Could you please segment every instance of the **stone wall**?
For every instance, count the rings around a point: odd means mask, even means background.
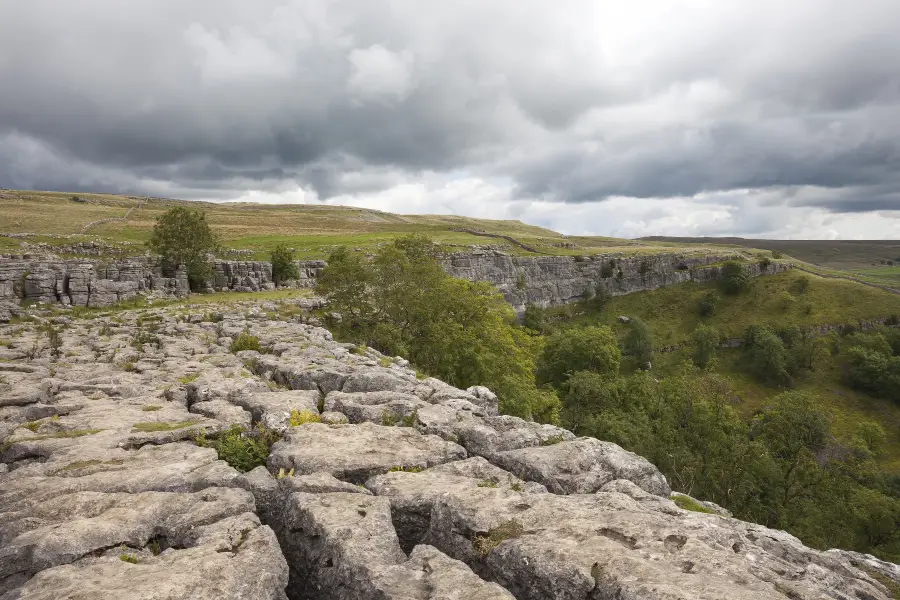
[[[497,287],[520,314],[528,303],[544,307],[574,302],[582,298],[585,290],[592,290],[599,286],[612,296],[655,289],[689,281],[703,282],[720,279],[722,263],[728,260],[747,258],[741,253],[696,254],[672,254],[625,258],[605,256],[581,257],[561,256],[519,257],[493,252],[475,254],[460,254],[443,260],[444,269],[453,276],[474,281],[486,281]],[[774,262],[765,270],[757,263],[748,265],[751,276],[780,272],[790,267]]]

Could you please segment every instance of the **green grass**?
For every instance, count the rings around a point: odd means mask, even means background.
[[[688,496],[680,495],[674,495],[670,498],[676,505],[685,510],[702,513],[713,514],[713,511],[703,506]]]
[[[400,236],[416,233],[428,235],[446,251],[462,250],[473,245],[492,245],[514,255],[529,255],[533,253],[503,239],[472,235],[461,229],[511,237],[545,255],[591,255],[599,252],[626,255],[679,251],[674,245],[589,236],[567,237],[550,230],[513,220],[492,220],[440,215],[399,215],[355,207],[308,205],[272,205],[248,203],[215,203],[129,197],[104,194],[77,194],[87,202],[72,202],[70,192],[4,191],[0,196],[0,232],[40,234],[30,241],[62,246],[98,238],[116,245],[115,255],[137,255],[143,252],[157,217],[173,206],[186,206],[204,211],[212,228],[220,237],[225,248],[251,252],[239,258],[267,259],[270,251],[281,243],[293,248],[297,259],[322,259],[339,246],[371,250]],[[19,238],[0,237],[0,251],[15,252],[21,249]],[[123,217],[133,207],[127,221],[116,221],[93,226],[85,236],[80,233],[85,225],[104,219]],[[74,235],[72,239],[55,237]]]
[[[161,432],[182,429],[195,425],[200,422],[197,418],[179,422],[143,422],[133,424],[132,432],[142,432],[146,433],[153,432]]]
[[[573,322],[582,324],[599,323],[615,326],[619,315],[636,316],[644,320],[653,332],[655,348],[685,343],[698,324],[702,323],[714,326],[723,337],[740,337],[748,326],[755,323],[770,324],[777,327],[791,325],[801,326],[849,324],[900,314],[900,296],[849,281],[829,279],[795,271],[788,271],[774,275],[754,278],[748,291],[736,296],[722,295],[716,282],[700,284],[691,282],[613,298],[600,314],[587,314],[576,317]],[[698,309],[699,301],[710,290],[720,291],[721,301],[711,317],[700,317]],[[796,299],[792,307],[786,310],[782,306],[779,296],[784,291],[792,292]],[[801,276],[809,277],[809,286],[805,293],[797,293],[794,282]],[[812,304],[812,311],[808,315],[805,310],[805,303]]]

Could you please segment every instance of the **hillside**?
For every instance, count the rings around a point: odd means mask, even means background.
[[[692,244],[715,245],[726,245],[777,251],[817,266],[845,270],[869,269],[873,267],[888,266],[887,261],[900,262],[900,240],[787,240],[753,239],[730,237],[684,237],[650,236],[638,240],[645,243],[666,243],[678,245]]]
[[[796,270],[753,279],[747,292],[734,296],[720,294],[720,300],[713,315],[704,317],[698,311],[700,300],[711,291],[719,291],[718,283],[687,283],[611,298],[600,313],[564,307],[553,310],[562,320],[557,323],[557,327],[605,324],[624,335],[627,328],[617,318],[623,315],[641,318],[650,329],[654,344],[653,372],[659,376],[677,373],[691,356],[690,335],[699,324],[714,326],[723,339],[741,338],[749,325],[767,325],[777,330],[784,327],[823,328],[845,325],[857,326],[900,315],[900,296],[845,280],[822,278]],[[847,366],[837,360],[813,372],[806,373],[795,379],[795,389],[813,392],[820,403],[833,413],[835,431],[849,439],[860,421],[874,420],[883,426],[888,436],[888,445],[880,463],[892,472],[900,473],[900,405],[896,401],[874,398],[847,385],[844,375]],[[747,373],[746,358],[740,349],[721,348],[719,352],[718,370],[730,378],[735,387],[736,409],[748,419],[784,388],[762,384]],[[806,279],[805,288],[797,284]],[[794,299],[787,303],[785,294]]]
[[[514,254],[531,255],[573,255],[615,251],[666,250],[664,245],[601,237],[578,237],[577,243],[554,231],[509,220],[492,220],[440,215],[399,215],[372,210],[341,206],[190,202],[177,200],[114,195],[0,190],[0,251],[16,251],[23,240],[4,234],[37,234],[26,241],[65,247],[79,241],[103,240],[116,246],[125,254],[141,253],[157,217],[173,205],[202,209],[226,248],[248,251],[250,256],[261,258],[278,243],[285,243],[297,250],[297,259],[323,259],[336,247],[342,245],[365,248],[411,233],[426,234],[449,249],[490,245]],[[513,238],[519,245],[502,238],[474,235],[461,230]]]

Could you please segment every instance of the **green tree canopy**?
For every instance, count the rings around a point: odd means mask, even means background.
[[[547,421],[557,420],[558,400],[555,394],[535,387],[533,355],[538,340],[515,324],[513,310],[488,283],[466,281],[448,276],[436,261],[433,242],[423,236],[409,236],[382,247],[371,258],[342,248],[332,254],[316,288],[327,298],[331,309],[341,314],[342,318],[336,329],[340,336],[375,348],[387,354],[407,356],[419,369],[459,387],[486,385],[499,395],[502,412]]]
[[[727,261],[722,269],[722,275],[723,279],[722,283],[724,291],[728,294],[734,295],[739,294],[749,288],[750,284],[750,278],[745,265],[737,261]]]
[[[704,370],[715,357],[718,349],[720,336],[718,332],[714,327],[701,324],[696,327],[691,336],[691,341],[693,348],[693,352],[692,357],[694,364]]]
[[[627,325],[628,330],[623,341],[624,354],[634,358],[639,368],[645,368],[649,366],[652,358],[652,350],[653,346],[652,337],[648,327],[644,321],[637,317],[631,316]]]
[[[558,389],[563,389],[570,374],[580,371],[592,371],[596,373],[614,375],[618,373],[621,360],[621,355],[616,338],[611,329],[605,326],[593,326],[557,331],[548,338],[537,362],[537,381],[539,385],[549,384]]]
[[[148,244],[150,249],[161,256],[164,269],[170,272],[182,265],[186,268],[191,289],[196,291],[203,288],[211,276],[211,266],[207,258],[208,253],[215,251],[218,247],[218,241],[208,224],[204,212],[175,206],[158,217]]]
[[[285,282],[291,280],[295,280],[299,278],[299,269],[294,261],[293,252],[284,245],[280,244],[274,248],[270,254],[270,259],[272,267],[272,273],[273,279],[276,285],[281,285]]]

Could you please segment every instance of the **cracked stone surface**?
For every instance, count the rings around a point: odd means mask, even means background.
[[[595,600],[781,599],[888,600],[890,594],[869,572],[900,582],[900,567],[849,551],[813,551],[788,534],[716,514],[687,513],[670,500],[669,483],[651,463],[611,443],[576,436],[563,429],[498,415],[496,395],[482,386],[459,389],[435,379],[419,379],[406,361],[367,349],[358,355],[292,310],[281,320],[276,303],[251,303],[116,311],[83,319],[55,313],[42,321],[0,326],[0,516],[0,600],[127,598],[161,600],[237,598],[283,599],[488,600],[574,599]],[[243,474],[194,441],[237,427],[252,429],[263,425],[281,435],[264,464]],[[243,332],[259,338],[260,351],[231,352],[231,341]],[[290,427],[291,410],[317,413],[322,422]],[[62,346],[52,349],[43,327],[50,320],[61,332]]]

